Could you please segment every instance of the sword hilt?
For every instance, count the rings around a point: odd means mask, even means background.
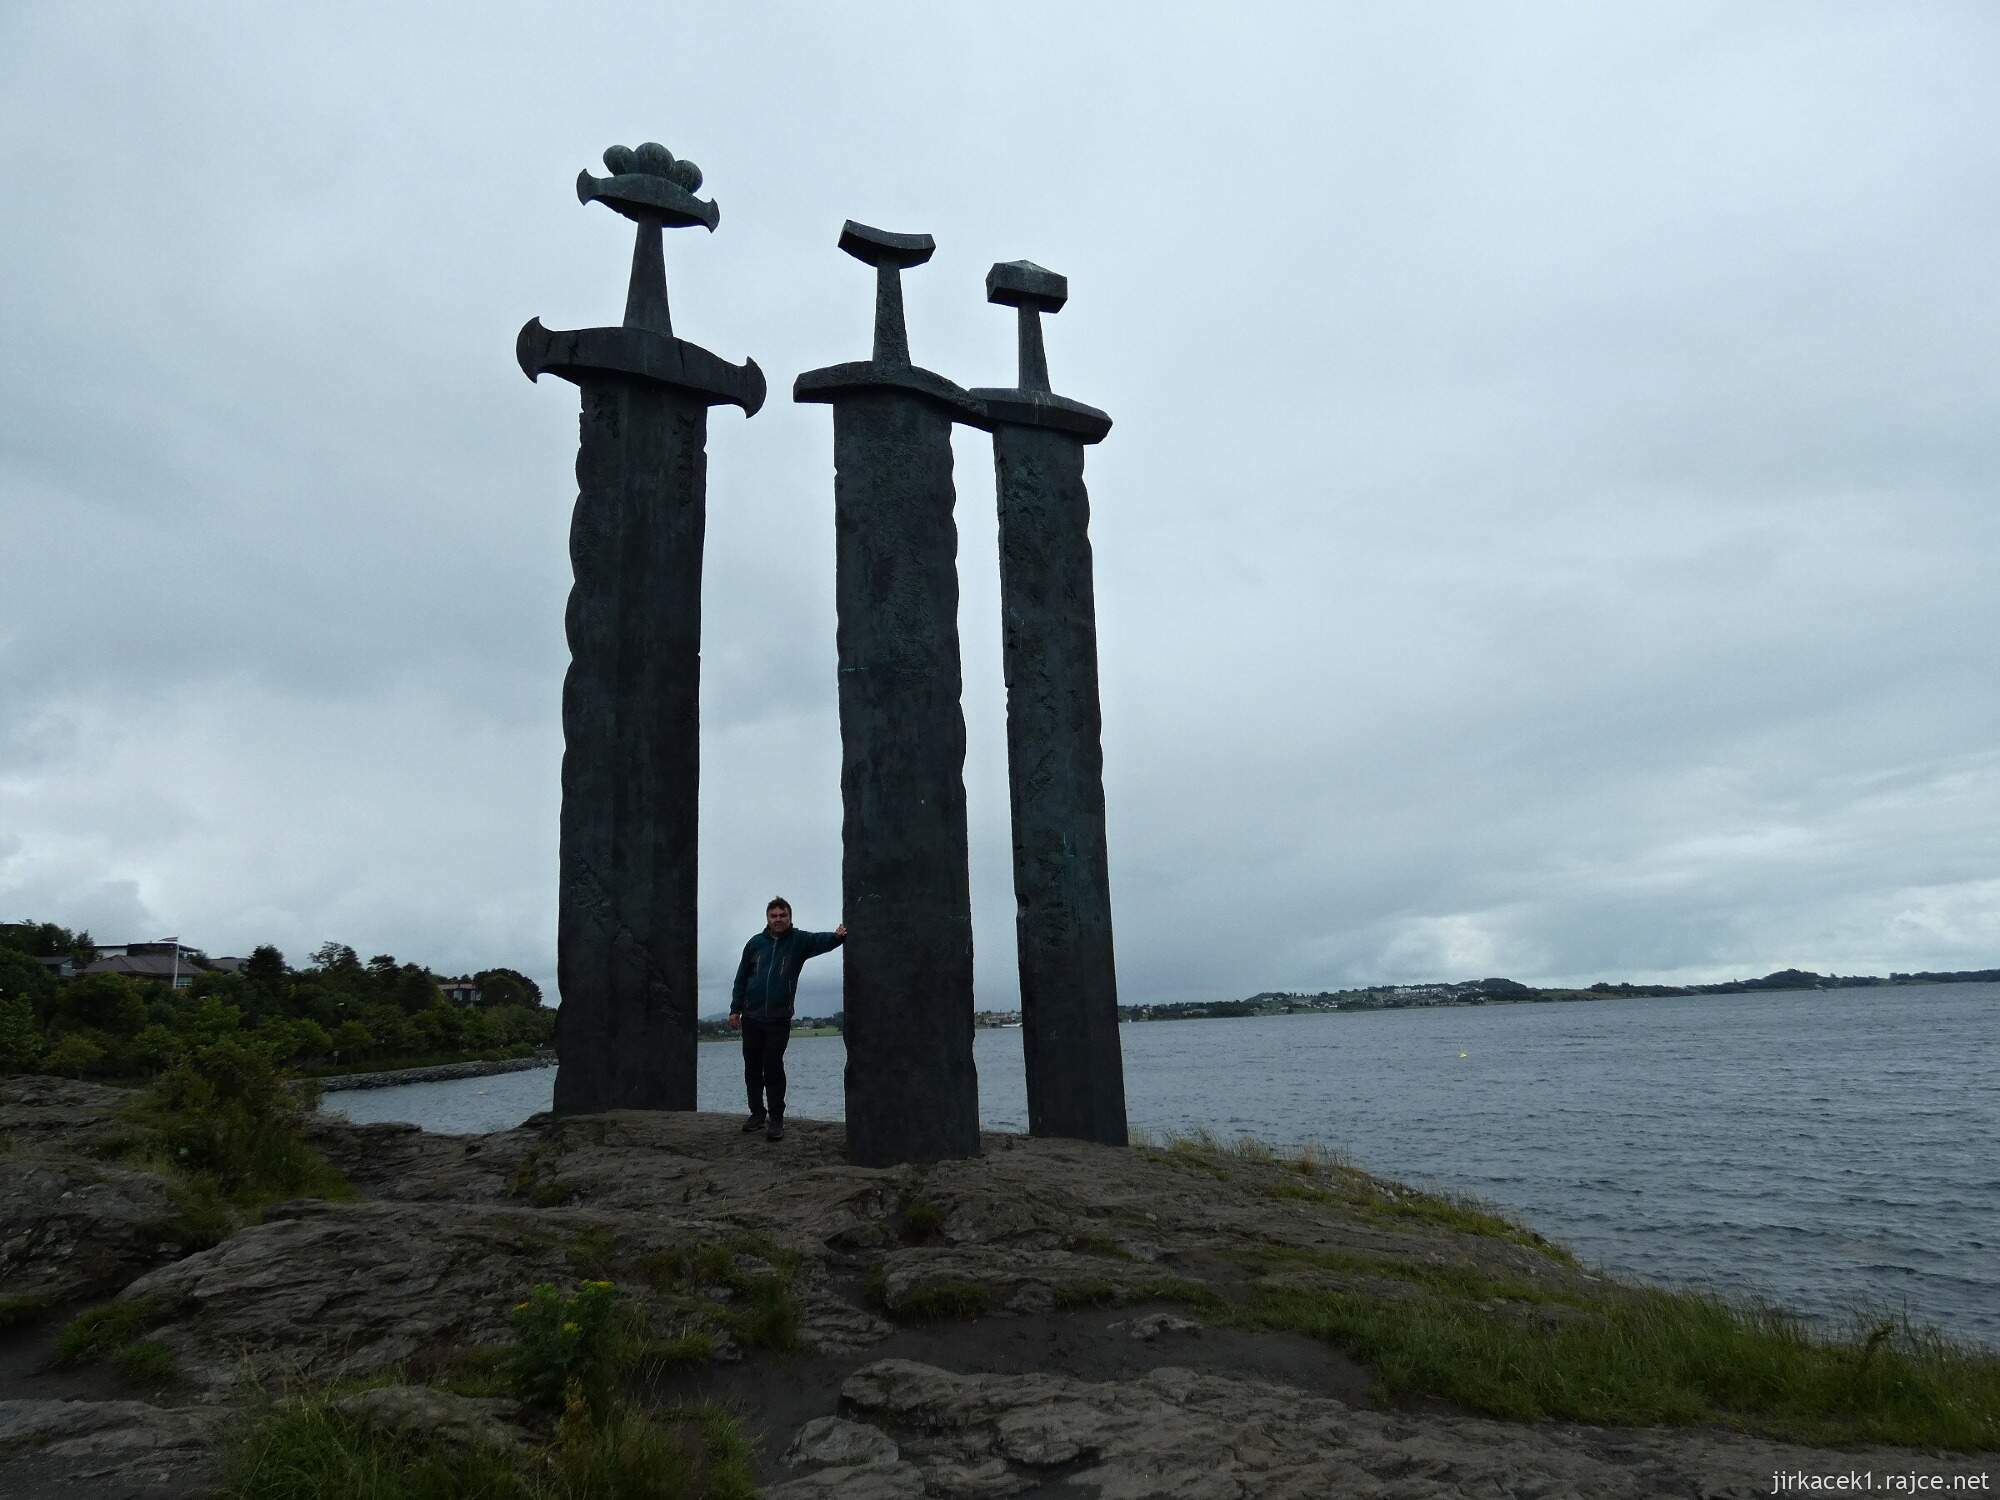
[[[581,203],[602,202],[637,225],[624,325],[672,335],[662,247],[662,228],[700,225],[713,232],[720,221],[717,203],[693,197],[703,180],[701,170],[689,159],[676,160],[664,146],[650,141],[635,149],[617,144],[604,150],[603,159],[613,176],[597,179],[586,170],[579,173],[576,190]]]
[[[935,252],[935,241],[929,234],[901,234],[880,230],[849,220],[844,223],[838,248],[876,268],[878,277],[873,350],[873,359],[876,364],[906,366],[911,364],[900,280],[901,270],[926,263]]]
[[[1019,360],[1018,382],[1020,389],[1048,393],[1051,389],[1040,318],[1043,312],[1056,313],[1067,301],[1067,278],[1034,263],[1026,260],[992,265],[985,282],[989,303],[1016,307]]]

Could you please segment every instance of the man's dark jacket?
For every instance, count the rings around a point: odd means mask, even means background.
[[[840,946],[845,940],[831,932],[809,932],[793,928],[776,938],[766,929],[747,942],[732,988],[731,1012],[759,1022],[791,1019],[799,973],[805,961]]]

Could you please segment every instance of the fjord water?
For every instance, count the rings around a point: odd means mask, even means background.
[[[1703,1286],[1833,1317],[1862,1304],[1907,1312],[1961,1337],[2000,1347],[2000,985],[1964,984],[1125,1024],[1121,1029],[1130,1120],[1139,1131],[1255,1136],[1278,1147],[1326,1143],[1381,1175],[1477,1195],[1569,1245],[1588,1263],[1668,1284]],[[325,1108],[356,1120],[408,1120],[444,1133],[506,1129],[550,1104],[553,1069],[330,1095]],[[976,1048],[982,1120],[991,1129],[1024,1130],[1026,1105],[1019,1031],[981,1030]],[[787,1055],[792,1116],[837,1119],[842,1113],[841,1040],[795,1038]],[[735,1047],[719,1042],[699,1052],[700,1108],[737,1113],[744,1102]]]

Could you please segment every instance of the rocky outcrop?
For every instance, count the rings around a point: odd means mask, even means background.
[[[1090,1383],[1053,1373],[1021,1375],[968,1374],[903,1360],[881,1360],[856,1371],[840,1389],[847,1420],[806,1424],[786,1453],[787,1464],[818,1468],[766,1491],[768,1500],[860,1500],[903,1495],[1015,1496],[1061,1481],[1065,1492],[1107,1500],[1317,1500],[1325,1496],[1396,1497],[1487,1495],[1653,1500],[1660,1496],[1731,1497],[1769,1494],[1772,1473],[1908,1472],[1910,1454],[1880,1451],[1838,1454],[1712,1432],[1617,1432],[1581,1426],[1530,1427],[1462,1417],[1376,1412],[1287,1387],[1163,1366],[1136,1380]],[[1978,1475],[1987,1471],[1975,1460],[1923,1464],[1925,1473]]]
[[[1148,1497],[1764,1494],[1772,1472],[1978,1473],[1981,1459],[1815,1451],[1709,1431],[1614,1431],[1378,1408],[1367,1371],[1325,1342],[1227,1314],[1253,1297],[1335,1294],[1385,1301],[1441,1284],[1505,1289],[1508,1316],[1559,1319],[1604,1289],[1601,1280],[1500,1226],[1475,1224],[1342,1167],[988,1135],[980,1159],[876,1170],[848,1165],[838,1125],[792,1120],[782,1144],[740,1133],[736,1117],[652,1112],[535,1120],[483,1138],[321,1120],[312,1138],[357,1189],[356,1201],[280,1203],[215,1246],[186,1255],[167,1229],[173,1195],[153,1171],[119,1162],[119,1092],[38,1079],[0,1082],[0,1264],[8,1293],[69,1303],[114,1290],[148,1345],[158,1401],[111,1366],[53,1367],[55,1321],[0,1332],[0,1495],[201,1494],[215,1471],[214,1444],[230,1414],[278,1379],[293,1388],[361,1378],[377,1388],[334,1398],[352,1422],[492,1448],[523,1440],[512,1403],[484,1398],[515,1307],[537,1283],[614,1282],[624,1315],[667,1350],[643,1378],[650,1398],[737,1401],[755,1426],[771,1500],[1040,1495]],[[483,1370],[480,1400],[437,1388]]]
[[[175,1207],[164,1180],[157,1175],[80,1158],[10,1155],[0,1158],[0,1286],[6,1296],[56,1303],[114,1292],[151,1267],[183,1252],[182,1237],[174,1225]]]
[[[166,1408],[131,1400],[25,1400],[0,1400],[0,1493],[39,1500],[110,1500],[114,1497],[149,1497],[153,1500],[172,1500],[209,1494],[214,1474],[214,1445],[227,1415],[215,1410]]]

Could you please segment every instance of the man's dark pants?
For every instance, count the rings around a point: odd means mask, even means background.
[[[749,1108],[751,1115],[781,1119],[784,1113],[786,1082],[783,1058],[791,1032],[791,1018],[772,1021],[753,1020],[746,1016],[742,1022],[742,1043]]]

